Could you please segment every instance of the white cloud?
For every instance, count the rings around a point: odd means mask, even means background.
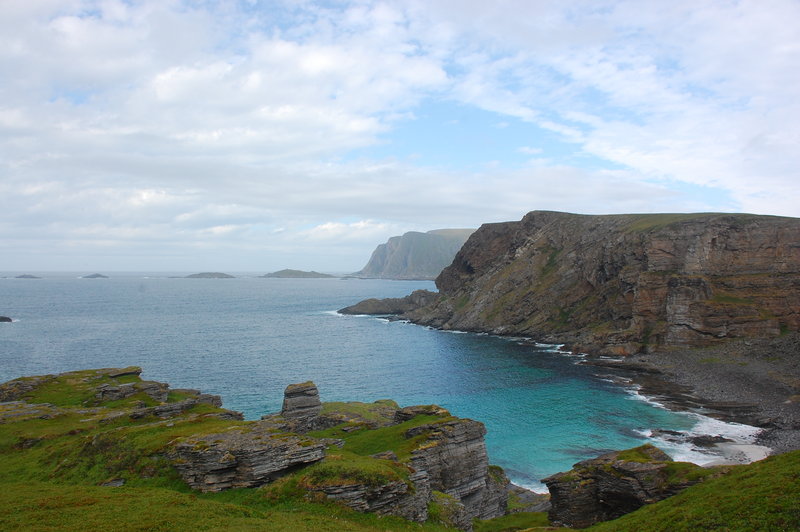
[[[53,249],[101,245],[146,268],[146,257],[192,256],[193,249],[227,246],[226,258],[260,266],[271,256],[309,253],[339,245],[342,270],[357,269],[374,246],[395,233],[513,219],[536,207],[582,212],[737,210],[798,216],[800,162],[800,26],[800,4],[791,0],[645,3],[638,2],[422,1],[328,3],[275,1],[257,4],[95,0],[7,1],[0,4],[0,180],[0,239],[12,255],[35,256],[33,241]],[[495,113],[485,134],[508,135],[519,122],[537,126],[548,138],[515,138],[507,152],[535,157],[523,168],[493,157],[472,166],[472,171],[416,166],[405,153],[389,159],[351,158],[352,150],[391,145],[397,124],[414,124],[419,106],[435,106],[437,99]],[[554,141],[573,145],[576,155],[550,151]],[[467,115],[441,119],[459,128],[471,126]]]

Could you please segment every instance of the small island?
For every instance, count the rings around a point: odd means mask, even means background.
[[[95,273],[87,275],[80,277],[83,279],[108,279],[109,277],[105,275],[98,273]]]
[[[314,271],[305,271],[290,269],[284,269],[282,270],[266,274],[260,277],[263,278],[335,278],[335,276]]]
[[[23,274],[15,277],[15,278],[20,279],[41,279],[41,277],[29,274]]]
[[[202,272],[199,273],[188,275],[184,278],[197,279],[223,279],[236,278],[233,276],[225,273],[217,272]]]

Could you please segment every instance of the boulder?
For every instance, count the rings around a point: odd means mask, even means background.
[[[5,316],[0,316],[0,322],[10,322],[14,321],[9,317]]]

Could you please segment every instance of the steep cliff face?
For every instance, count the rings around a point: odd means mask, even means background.
[[[405,279],[434,279],[452,260],[474,229],[444,229],[430,231],[426,233],[416,232],[408,232],[401,236],[392,237],[384,244],[378,245],[366,266],[354,275],[369,278]]]
[[[728,338],[776,336],[800,329],[800,219],[739,214],[669,214],[592,216],[533,211],[517,222],[484,225],[473,234],[436,281],[441,295],[435,303],[406,314],[413,321],[442,328],[524,335],[598,351],[625,354],[668,347],[695,347],[711,345]]]

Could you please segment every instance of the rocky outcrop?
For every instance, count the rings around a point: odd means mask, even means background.
[[[267,422],[256,422],[241,429],[190,438],[176,445],[171,455],[174,466],[190,487],[206,492],[214,492],[232,488],[253,487],[268,483],[300,466],[316,462],[325,457],[325,446],[320,442],[289,433],[277,432],[272,424]]]
[[[466,419],[458,419],[450,421],[416,427],[406,432],[406,438],[412,438],[417,435],[426,434],[426,439],[412,453],[410,464],[417,471],[426,471],[432,489],[454,497],[463,504],[468,518],[488,519],[506,514],[508,499],[508,480],[501,471],[490,472],[484,437],[486,430],[482,423]]]
[[[625,215],[589,216],[535,210],[518,222],[486,224],[475,232],[436,280],[441,295],[433,304],[403,313],[411,321],[440,328],[522,335],[550,342],[571,344],[581,350],[625,354],[675,347],[706,347],[732,338],[775,337],[800,327],[800,219],[778,217],[725,214]]]
[[[597,458],[578,462],[571,471],[554,475],[543,480],[550,492],[552,505],[549,514],[552,524],[580,528],[588,527],[598,522],[614,519],[641,507],[664,499],[716,473],[712,470],[706,470],[693,464],[673,462],[669,456],[650,444],[630,450],[607,453]]]
[[[13,321],[10,317],[4,316],[0,316],[0,322],[5,322],[9,323]]]
[[[401,236],[392,237],[384,244],[378,245],[366,266],[353,275],[366,278],[405,279],[434,279],[450,262],[474,229],[443,229],[430,231],[426,233],[416,232],[408,232]]]
[[[382,515],[395,515],[415,522],[425,522],[428,518],[428,504],[431,498],[431,490],[427,474],[423,472],[416,472],[409,475],[408,481],[398,480],[375,486],[364,483],[350,483],[336,484],[311,489],[323,494],[328,498],[346,505],[358,511],[365,512],[372,512]]]
[[[346,307],[338,311],[339,313],[353,315],[394,315],[403,314],[421,308],[434,302],[438,296],[437,293],[426,290],[416,290],[409,295],[402,298],[368,299],[351,306]]]

